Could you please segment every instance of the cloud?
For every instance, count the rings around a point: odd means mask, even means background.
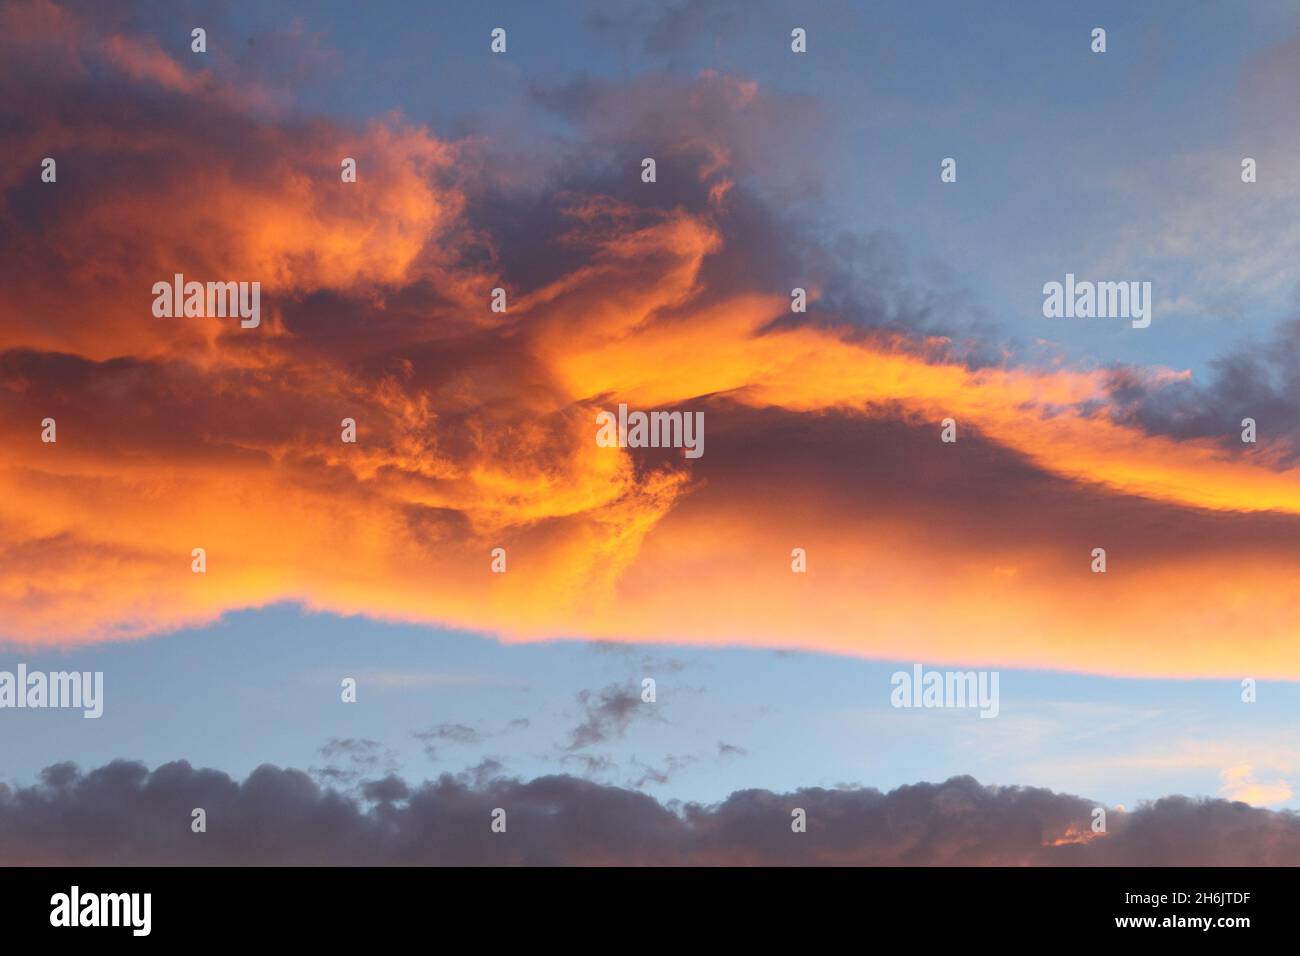
[[[0,787],[0,856],[14,865],[467,865],[494,864],[573,865],[1132,865],[1300,865],[1300,817],[1222,800],[1169,796],[1127,812],[1111,809],[1105,835],[1091,834],[1092,802],[1038,788],[984,786],[968,777],[901,787],[885,794],[873,789],[803,789],[788,793],[740,790],[718,804],[668,808],[642,793],[565,776],[546,776],[529,781],[482,775],[476,780],[446,776],[415,786],[391,775],[365,784],[360,799],[322,788],[301,772],[264,765],[239,782],[218,771],[196,769],[182,761],[149,769],[138,763],[117,761],[84,774],[71,764],[53,765],[32,787]],[[187,827],[194,806],[207,810],[208,831],[198,838]],[[498,806],[507,811],[507,835],[490,833],[491,812]],[[806,810],[807,833],[791,832],[791,810]]]
[[[944,295],[902,290],[890,242],[844,242],[785,212],[781,197],[816,189],[817,166],[798,166],[789,125],[820,122],[806,99],[775,94],[749,78],[719,74],[580,81],[535,89],[536,102],[568,125],[526,175],[476,138],[453,139],[392,114],[356,125],[282,109],[274,83],[300,84],[311,71],[250,77],[217,61],[200,71],[162,47],[139,24],[38,0],[0,7],[0,96],[13,114],[0,133],[9,162],[0,174],[0,284],[0,567],[1,639],[32,646],[142,637],[215,620],[228,611],[290,601],[315,610],[466,628],[512,641],[569,639],[802,648],[871,657],[1149,675],[1300,677],[1300,652],[1289,636],[1299,611],[1300,472],[1280,444],[1232,445],[1225,415],[1185,429],[1159,426],[1154,410],[1181,373],[1158,368],[1115,370],[1014,364],[990,341],[974,341]],[[152,318],[149,289],[178,271],[193,278],[262,281],[266,316],[257,331],[219,320]],[[704,412],[705,457],[597,448],[593,416],[622,404]],[[661,164],[653,189],[635,174],[650,139]],[[58,155],[58,183],[39,182],[40,158]],[[1093,547],[1108,548],[1108,574],[1088,572]],[[793,286],[809,289],[810,312],[789,311]],[[339,182],[341,157],[358,159],[358,183]],[[790,573],[791,548],[808,550],[809,573]],[[958,444],[938,442],[939,422],[957,420]],[[43,418],[58,420],[58,443],[39,441]],[[494,287],[508,290],[507,313],[487,308]],[[207,574],[190,573],[194,547],[207,550]],[[508,573],[491,573],[491,552],[506,549]],[[357,443],[339,440],[344,417],[357,421]],[[618,729],[598,719],[580,740]],[[386,687],[438,679],[398,675]],[[319,42],[290,31],[277,44]]]
[[[350,785],[368,774],[373,774],[381,769],[396,770],[395,753],[378,741],[365,738],[350,738],[331,738],[319,750],[319,755],[332,762],[321,768],[310,768],[310,773],[327,782]]]
[[[747,22],[751,22],[757,5],[736,0],[712,0],[706,3],[673,0],[665,3],[631,3],[614,16],[596,4],[588,15],[588,24],[597,34],[617,39],[636,37],[647,52],[659,55],[675,54],[691,43],[720,34],[733,35]]]
[[[655,718],[654,705],[645,704],[642,700],[639,688],[612,684],[595,694],[586,690],[579,692],[577,699],[586,714],[581,723],[572,730],[566,749],[572,751],[621,738],[634,718],[639,715]]]
[[[1276,464],[1289,470],[1300,460],[1300,348],[1300,318],[1291,318],[1274,329],[1266,340],[1233,350],[1211,362],[1214,377],[1206,382],[1195,382],[1185,376],[1154,383],[1137,380],[1125,369],[1114,369],[1110,390],[1112,415],[1118,420],[1131,422],[1149,433],[1181,439],[1207,439],[1217,441],[1226,456],[1241,448],[1242,420],[1247,417],[1255,420],[1260,440],[1274,449]]]
[[[421,741],[426,756],[432,760],[438,759],[438,742],[450,742],[456,744],[479,744],[486,738],[483,734],[468,725],[457,723],[444,723],[425,730],[413,732],[412,736]]]
[[[1224,770],[1221,775],[1223,782],[1219,792],[1228,799],[1261,806],[1285,803],[1292,798],[1292,790],[1289,784],[1281,780],[1266,783],[1258,781],[1255,776],[1255,769],[1250,763],[1240,763]]]
[[[343,755],[351,759],[362,759],[369,760],[383,747],[378,741],[362,738],[331,738],[320,750],[321,756],[330,757]]]
[[[634,790],[641,790],[648,786],[663,786],[670,782],[680,772],[695,763],[698,758],[688,754],[681,755],[667,754],[661,766],[648,765],[633,757],[634,776],[628,780],[626,786]]]
[[[383,778],[364,782],[361,788],[361,795],[365,800],[380,803],[389,803],[407,799],[410,794],[409,789],[404,781],[394,775],[390,775]]]
[[[427,730],[415,732],[414,736],[421,740],[440,740],[463,744],[471,744],[480,742],[483,738],[481,734],[470,726],[458,723],[443,723]]]
[[[486,757],[477,764],[458,775],[457,779],[463,784],[468,781],[481,790],[486,787],[493,780],[501,776],[505,769],[505,765],[495,757]]]

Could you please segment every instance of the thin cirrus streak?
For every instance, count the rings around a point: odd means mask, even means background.
[[[7,639],[54,645],[147,635],[213,620],[227,610],[295,600],[315,609],[476,629],[514,640],[572,637],[806,648],[875,657],[1039,667],[1124,675],[1297,677],[1300,659],[1289,634],[1299,606],[1294,548],[1300,502],[1296,468],[1269,446],[1149,434],[1121,412],[1105,371],[967,362],[945,337],[875,322],[821,301],[818,275],[779,284],[771,263],[798,272],[777,222],[751,229],[758,201],[733,167],[725,122],[662,148],[662,196],[639,189],[634,164],[556,172],[547,215],[521,225],[503,219],[493,201],[529,186],[475,137],[447,142],[395,115],[354,128],[281,110],[265,91],[213,68],[194,72],[149,43],[90,23],[50,3],[6,4],[0,91],[21,123],[6,124],[1,270],[9,294],[0,308],[0,534],[0,600]],[[594,414],[621,404],[705,411],[707,451],[700,460],[596,447]],[[155,319],[150,311],[152,283],[174,276],[263,282],[267,315],[256,331],[222,319]],[[749,80],[705,73],[681,107],[700,131],[709,115],[768,115],[773,99]],[[634,150],[637,124],[601,120],[611,93],[589,105],[583,133]],[[32,172],[51,151],[61,157],[58,188],[41,185]],[[1181,374],[1155,368],[1130,373],[1151,393]],[[814,313],[790,315],[789,284],[809,287]],[[340,157],[359,158],[359,182],[339,183]],[[791,548],[808,550],[809,574],[790,573]],[[1111,570],[1090,574],[1092,548],[1107,548]],[[509,573],[489,573],[492,548],[507,549]],[[343,417],[359,423],[356,446],[338,440]],[[509,291],[507,313],[489,311],[490,289]],[[190,573],[192,548],[207,550],[208,574]],[[57,419],[58,443],[40,443],[40,421]],[[939,421],[954,418],[957,444],[939,443]]]

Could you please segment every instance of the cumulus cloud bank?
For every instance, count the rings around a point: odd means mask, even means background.
[[[1300,865],[1300,817],[1219,799],[1163,798],[1129,812],[1109,809],[1105,835],[1091,833],[1093,802],[1039,788],[984,786],[968,776],[892,790],[807,788],[788,793],[743,789],[714,805],[664,805],[641,793],[566,776],[519,779],[448,774],[415,786],[394,775],[366,782],[357,798],[319,786],[304,772],[264,764],[242,781],[180,761],[149,769],[138,762],[116,761],[84,774],[71,764],[53,765],[32,786],[0,787],[0,861],[8,865],[469,865],[492,864],[591,865],[1289,865]],[[191,833],[191,811],[206,809],[207,833]],[[806,811],[807,832],[791,831],[793,808]],[[492,813],[506,810],[506,832],[491,832]]]

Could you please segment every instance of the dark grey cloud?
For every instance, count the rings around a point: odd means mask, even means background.
[[[467,725],[459,723],[443,723],[422,731],[417,731],[412,735],[422,741],[442,740],[462,744],[474,744],[482,741],[483,735],[475,729]]]
[[[431,760],[438,759],[438,742],[446,742],[457,744],[476,744],[482,742],[484,735],[470,726],[459,723],[443,723],[424,730],[413,732],[412,736],[421,741],[426,756]]]
[[[344,785],[354,784],[361,776],[360,771],[346,770],[338,766],[330,765],[323,767],[313,767],[308,770],[311,774],[327,784]]]
[[[1169,796],[1127,812],[1109,811],[1107,834],[1089,839],[1093,801],[1037,788],[983,786],[969,776],[907,786],[885,793],[872,789],[802,789],[789,793],[740,790],[718,804],[666,807],[643,793],[566,776],[548,776],[526,781],[485,774],[442,777],[414,786],[392,775],[366,784],[359,798],[321,787],[303,772],[264,764],[240,782],[220,772],[174,761],[150,771],[140,763],[117,761],[84,774],[68,763],[51,766],[32,786],[0,786],[0,858],[11,864],[204,864],[371,864],[375,865],[586,864],[1127,865],[1300,865],[1300,815],[1216,799]],[[507,810],[509,827],[505,835],[490,833],[491,812],[498,807]],[[207,810],[208,832],[194,835],[189,826],[194,807]],[[792,809],[806,810],[807,833],[791,832]]]
[[[489,782],[501,776],[505,770],[505,765],[497,758],[488,756],[474,766],[467,769],[457,776],[462,784],[470,783],[481,790],[487,786]]]
[[[627,781],[627,787],[637,790],[650,786],[664,786],[677,776],[679,772],[694,764],[698,758],[692,755],[678,755],[668,754],[660,766],[649,765],[633,758],[634,776]]]
[[[382,743],[366,738],[352,738],[332,738],[320,748],[319,753],[326,758],[342,757],[354,761],[373,765],[378,760],[378,756],[382,749]]]
[[[408,799],[410,792],[408,786],[402,779],[392,774],[378,780],[367,781],[361,785],[361,794],[365,800],[373,802],[392,802]]]
[[[353,784],[365,776],[386,770],[390,773],[396,769],[396,755],[380,742],[366,738],[349,738],[331,738],[318,750],[319,754],[329,762],[326,766],[308,768],[311,774],[326,782],[336,784]]]
[[[570,753],[561,757],[561,764],[575,763],[581,767],[583,776],[588,778],[610,773],[616,770],[617,766],[613,759],[609,756],[604,754]]]
[[[808,540],[808,528],[835,527],[840,534],[872,535],[871,524],[879,514],[926,513],[933,522],[910,531],[910,545],[955,572],[965,560],[1022,562],[1026,553],[1033,553],[1036,574],[1069,574],[1079,553],[1087,554],[1099,539],[1107,541],[1110,555],[1124,554],[1131,567],[1176,567],[1196,553],[1212,560],[1237,555],[1272,561],[1289,568],[1296,559],[1300,517],[1277,512],[1243,513],[1197,509],[1110,491],[1046,472],[1025,455],[1001,445],[970,427],[955,447],[936,442],[932,426],[915,422],[865,419],[840,411],[811,416],[771,408],[749,409],[720,397],[701,404],[711,416],[710,451],[692,467],[699,485],[661,523],[663,533],[704,524],[721,508],[763,510],[774,500],[790,500],[791,489],[816,489],[816,500],[784,512],[766,511],[765,526],[773,536]],[[943,453],[960,446],[960,468]],[[808,593],[811,600],[822,586],[810,579]],[[862,501],[871,501],[870,518],[862,511]],[[645,461],[662,450],[643,450]]]
[[[572,751],[623,737],[631,721],[639,715],[653,717],[655,705],[642,702],[640,688],[612,684],[596,693],[584,690],[578,694],[578,701],[584,709],[585,716],[581,723],[571,731],[570,739],[565,749]]]
[[[438,760],[439,744],[445,742],[457,745],[476,745],[482,743],[491,737],[510,733],[528,728],[532,724],[528,718],[520,717],[511,720],[500,730],[495,732],[483,731],[465,724],[455,722],[438,724],[427,729],[413,732],[412,736],[423,744],[424,751],[430,760]]]
[[[1257,422],[1259,444],[1282,451],[1282,460],[1293,464],[1300,455],[1300,316],[1282,324],[1271,339],[1232,351],[1211,362],[1211,379],[1203,384],[1188,379],[1151,385],[1135,370],[1120,367],[1112,371],[1109,387],[1117,419],[1140,426],[1150,432],[1178,438],[1217,438],[1226,452],[1244,453],[1252,447],[1241,442],[1242,418],[1251,417]]]

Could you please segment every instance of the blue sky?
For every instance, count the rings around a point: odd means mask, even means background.
[[[582,755],[612,762],[592,775],[603,783],[638,783],[648,770],[667,771],[668,781],[641,784],[660,798],[713,802],[747,786],[786,791],[803,786],[853,784],[884,788],[967,773],[986,783],[1041,785],[1124,806],[1167,792],[1220,796],[1222,770],[1242,760],[1252,762],[1262,782],[1293,776],[1296,693],[1290,684],[1261,682],[1257,703],[1243,704],[1236,682],[1129,680],[1003,669],[1000,680],[1001,714],[988,721],[969,710],[893,709],[890,676],[915,662],[876,662],[803,652],[596,645],[585,641],[511,645],[480,636],[303,612],[284,606],[233,614],[210,628],[59,654],[0,654],[0,669],[103,670],[105,715],[89,721],[75,711],[8,711],[7,778],[25,782],[53,756],[93,767],[119,756],[152,765],[179,758],[241,776],[262,762],[318,770],[331,766],[372,778],[392,769],[411,780],[469,771],[491,757],[511,776],[588,771]],[[645,676],[656,679],[657,697],[606,742],[571,749],[573,731],[587,715],[577,695],[614,686],[638,695]],[[465,725],[483,737],[473,742],[436,741],[432,760],[415,734],[443,725]],[[357,766],[345,755],[322,755],[330,740],[373,740],[375,763]],[[341,702],[340,681],[350,675],[360,682],[355,705]],[[744,752],[720,754],[721,743]]]

